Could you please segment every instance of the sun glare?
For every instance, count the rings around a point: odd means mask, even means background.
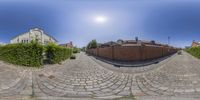
[[[108,19],[104,16],[96,16],[95,18],[95,22],[100,23],[105,23],[107,20]]]

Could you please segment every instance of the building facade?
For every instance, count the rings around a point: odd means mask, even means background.
[[[195,47],[200,46],[200,42],[193,41],[191,45],[191,47]]]
[[[15,37],[10,40],[10,43],[28,43],[32,41],[33,40],[38,41],[40,43],[45,45],[46,44],[51,43],[49,42],[53,43],[57,43],[57,40],[51,36],[46,33],[42,30],[38,28],[33,28],[35,29],[30,29],[30,30],[29,32],[23,33]]]
[[[60,46],[66,47],[69,48],[73,48],[73,44],[71,40],[69,43],[64,44],[60,44]]]

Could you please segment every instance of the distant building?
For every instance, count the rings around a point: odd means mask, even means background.
[[[191,46],[185,46],[185,49],[191,48]]]
[[[121,45],[120,44],[116,42],[112,41],[109,42],[107,42],[102,44],[101,43],[99,47],[106,47],[119,45],[117,46]]]
[[[193,41],[191,45],[191,47],[195,47],[200,46],[200,42]]]
[[[168,45],[163,44],[155,42],[154,40],[149,41],[141,40],[139,40],[136,36],[135,40],[124,40],[120,39],[115,42],[113,41],[107,42],[99,45],[98,47],[102,47],[117,46],[135,46],[148,45],[163,46],[168,47]]]
[[[58,44],[61,46],[69,48],[73,48],[73,45],[72,40],[71,42],[64,44]]]
[[[66,44],[66,47],[71,48],[73,48],[73,44],[74,43],[70,42]]]
[[[123,44],[124,41],[122,39],[118,39],[117,42],[119,44]]]
[[[28,43],[32,41],[33,40],[35,40],[42,44],[48,44],[49,42],[53,43],[57,43],[57,40],[53,37],[49,35],[42,30],[38,28],[33,28],[35,29],[30,29],[30,31],[25,33],[23,33],[15,37],[10,40],[10,43]]]

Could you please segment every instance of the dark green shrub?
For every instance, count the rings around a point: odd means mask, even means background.
[[[194,47],[186,49],[187,52],[196,57],[200,59],[200,47]]]
[[[23,43],[17,44],[9,44],[4,46],[0,46],[0,59],[7,62],[14,64],[20,65],[27,66],[37,67],[42,65],[43,64],[42,61],[43,46],[38,44],[39,43],[33,42],[29,43],[27,43],[21,44]]]
[[[68,58],[72,55],[72,49],[71,48],[67,48],[56,45],[52,43],[48,44],[46,47],[46,52],[45,50],[47,57],[49,63],[54,63],[52,64],[58,63],[62,61],[67,59]]]
[[[73,55],[69,58],[72,59],[76,59],[76,57],[77,56]]]

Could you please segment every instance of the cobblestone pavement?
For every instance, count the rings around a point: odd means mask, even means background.
[[[70,100],[72,99],[84,99],[88,100],[97,99],[111,99],[123,97],[127,97],[132,100],[133,94],[137,98],[144,99],[149,97],[154,98],[161,96],[164,98],[177,97],[181,97],[200,98],[200,64],[199,60],[184,52],[182,55],[174,55],[165,60],[158,63],[142,67],[126,68],[128,67],[117,67],[107,64],[87,55],[83,53],[78,54],[76,60],[68,60],[62,64],[50,65],[45,65],[44,68],[38,69],[33,69],[15,66],[1,62],[0,63],[0,98],[4,100],[5,99],[31,99],[42,99],[48,100],[53,97],[60,100],[66,97]]]

